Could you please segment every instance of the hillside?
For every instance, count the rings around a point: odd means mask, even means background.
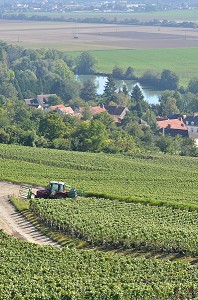
[[[62,180],[91,194],[112,199],[90,198],[79,197],[75,199],[57,200],[38,199],[32,200],[30,211],[41,224],[45,224],[51,230],[67,235],[71,238],[79,238],[86,247],[82,249],[75,248],[75,243],[69,243],[61,249],[47,246],[40,246],[10,238],[0,231],[0,262],[1,266],[0,279],[0,300],[9,299],[66,299],[75,300],[80,299],[137,300],[142,299],[149,300],[158,299],[163,300],[194,299],[198,296],[197,273],[198,230],[197,217],[198,209],[196,193],[197,187],[197,158],[182,157],[156,154],[134,155],[126,156],[61,151],[0,144],[0,179],[17,182],[45,185],[51,180]],[[138,202],[145,202],[146,206]]]
[[[174,201],[180,203],[193,204],[198,205],[197,194],[197,182],[198,178],[197,167],[198,158],[174,156],[161,154],[136,154],[128,156],[122,155],[109,155],[102,153],[85,153],[57,150],[26,147],[11,145],[0,144],[0,179],[9,181],[29,183],[37,185],[47,185],[50,180],[59,180],[64,181],[73,186],[86,192],[118,196],[131,196],[143,199]]]

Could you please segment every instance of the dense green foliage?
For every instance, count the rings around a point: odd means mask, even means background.
[[[140,204],[126,203],[122,203],[116,200],[112,201],[108,200],[91,198],[80,198],[53,201],[55,200],[50,200],[46,201],[45,199],[33,200],[30,205],[30,209],[38,216],[41,221],[57,229],[70,234],[75,237],[82,238],[90,243],[94,245],[105,247],[121,247],[147,251],[151,250],[173,252],[186,253],[198,256],[198,225],[197,221],[198,215],[198,211],[190,212],[186,210],[175,209],[164,207],[158,207]]]
[[[1,266],[0,275],[0,300],[22,299],[25,300],[36,299],[34,300],[63,299],[77,300],[86,299],[137,299],[145,299],[149,300],[153,299],[174,300],[183,298],[187,299],[191,299],[195,298],[198,292],[197,280],[198,272],[197,268],[183,262],[172,262],[156,259],[134,258],[117,254],[112,254],[93,251],[70,249],[55,249],[51,247],[42,247],[22,241],[11,238],[0,232],[0,262]]]
[[[6,180],[17,182],[23,182],[43,185],[47,185],[48,181],[57,179],[65,181],[74,186],[88,192],[102,193],[112,195],[137,197],[141,199],[152,199],[172,201],[187,203],[197,203],[197,182],[198,178],[197,167],[197,158],[175,156],[155,154],[117,155],[112,155],[101,153],[85,153],[57,150],[26,147],[0,144],[0,178]]]
[[[198,104],[196,91],[194,87],[198,79],[193,78],[186,89],[180,88],[181,93],[177,91],[178,85],[178,78],[176,74],[168,69],[164,69],[159,77],[151,72],[144,74],[142,78],[163,88],[173,88],[175,91],[164,91],[159,100],[159,105],[149,105],[137,85],[129,92],[124,84],[118,91],[112,75],[108,77],[103,95],[96,95],[95,85],[88,82],[81,86],[75,78],[73,71],[89,74],[95,72],[96,61],[91,53],[83,52],[77,58],[73,59],[63,52],[47,49],[30,50],[17,46],[13,46],[0,42],[0,143],[52,148],[66,150],[114,153],[127,152],[134,153],[141,152],[146,149],[152,151],[160,151],[167,153],[196,156],[198,152],[194,144],[189,142],[187,138],[161,138],[156,127],[156,114],[165,116],[174,113],[191,113],[198,110]],[[129,112],[114,123],[114,118],[107,124],[105,116],[98,116],[91,114],[89,106],[105,105],[128,107]],[[27,98],[34,98],[42,92],[55,94],[44,104],[48,109],[37,109],[26,104],[22,99]],[[59,116],[56,110],[50,113],[49,105],[63,104],[77,110],[79,106],[84,107],[80,117],[67,115],[61,112]],[[134,69],[128,66],[125,71],[113,68],[113,75],[128,78],[133,78]],[[142,125],[140,118],[144,121]]]

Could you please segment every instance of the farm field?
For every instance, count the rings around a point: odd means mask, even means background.
[[[191,28],[167,27],[145,26],[126,25],[106,24],[97,24],[70,22],[53,22],[19,21],[0,20],[0,36],[3,41],[31,48],[54,48],[65,51],[102,50],[129,49],[133,50],[171,48],[190,48],[198,46],[198,30]]]
[[[136,50],[125,50],[93,51],[89,51],[96,59],[99,62],[97,70],[103,73],[111,73],[113,68],[116,66],[122,67],[125,71],[130,65],[134,68],[136,76],[140,77],[147,70],[151,70],[155,72],[160,73],[165,69],[171,70],[177,74],[179,78],[179,85],[187,86],[190,79],[197,76],[197,69],[195,69],[196,61],[198,61],[198,53],[197,48],[179,48],[167,49],[158,49]],[[79,55],[79,53],[73,53],[73,56]]]
[[[112,201],[108,199],[84,198],[80,197],[76,199],[56,200],[36,199],[31,201],[30,209],[39,219],[42,223],[78,238],[82,239],[95,246],[107,248],[118,248],[148,251],[154,251],[172,253],[181,253],[198,257],[198,211],[193,212],[186,210],[174,209],[170,207],[164,207],[145,205],[138,203],[122,203],[116,200]]]
[[[148,199],[171,201],[178,203],[191,204],[197,205],[198,201],[197,194],[197,182],[198,178],[197,167],[198,158],[183,157],[158,154],[150,155],[152,154],[132,154],[131,156],[117,155],[109,155],[101,153],[85,153],[48,149],[35,148],[10,145],[0,144],[0,179],[9,181],[29,183],[37,185],[42,185],[46,186],[50,180],[57,180],[64,181],[77,188],[82,189],[86,192],[118,196],[131,196],[138,199]]]
[[[46,200],[36,199],[32,201],[32,210],[40,217],[43,222],[50,224],[72,236],[83,239],[91,245],[90,249],[65,248],[60,249],[48,246],[40,246],[11,238],[0,231],[0,300],[23,299],[68,299],[72,300],[91,299],[149,300],[158,299],[162,300],[195,299],[198,294],[197,239],[197,158],[182,157],[156,154],[134,154],[130,156],[118,155],[108,155],[100,153],[82,153],[48,149],[42,149],[0,144],[0,179],[15,182],[24,182],[39,185],[46,185],[51,180],[61,180],[79,188],[95,193],[104,193],[117,196],[118,200],[112,200],[80,197],[76,199],[56,200]],[[188,205],[180,210],[174,206],[152,206],[148,204],[119,202],[119,197],[124,195],[131,195],[141,199],[165,199],[168,203],[172,201]],[[173,253],[174,261],[168,260],[167,253]],[[187,208],[189,204],[194,204],[196,209],[192,210]],[[95,245],[99,248],[104,247],[105,251],[95,250]],[[126,249],[137,252],[131,255]],[[123,251],[106,251],[117,249]]]
[[[48,12],[38,12],[34,13],[28,12],[24,14],[30,17],[35,15],[39,16],[45,16],[49,17],[54,18],[62,17],[66,19],[75,19],[96,18],[106,18],[107,20],[120,21],[135,19],[142,21],[161,20],[166,20],[178,22],[198,22],[198,14],[197,10],[191,10],[185,9],[187,10],[169,10],[163,11],[141,12],[104,12],[96,11],[98,12],[89,11],[91,12],[84,11],[66,12],[62,13]]]
[[[48,246],[42,247],[29,243],[11,238],[0,232],[0,262],[1,266],[0,277],[0,300],[22,299],[26,300],[35,299],[66,299],[75,300],[88,299],[99,300],[103,299],[107,300],[118,299],[137,300],[144,299],[148,300],[159,299],[163,300],[190,299],[195,299],[198,292],[198,287],[197,283],[198,271],[196,267],[184,262],[174,262],[158,259],[133,258],[128,255],[124,255],[85,250],[67,249],[58,249]]]
[[[171,28],[167,27],[159,28],[152,26],[128,26],[108,24],[96,24],[56,22],[6,21],[0,20],[0,39],[5,42],[28,48],[52,48],[67,52],[69,56],[76,56],[83,51],[91,51],[98,61],[97,72],[107,73],[111,73],[114,66],[117,65],[126,68],[131,65],[135,70],[136,75],[139,76],[145,71],[149,69],[160,73],[164,69],[169,69],[175,72],[180,78],[180,85],[186,85],[191,78],[197,75],[198,61],[198,30],[194,29],[176,28]]]

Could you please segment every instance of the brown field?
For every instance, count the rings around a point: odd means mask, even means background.
[[[175,28],[150,26],[131,26],[100,24],[72,23],[52,22],[8,21],[0,20],[0,40],[4,41],[8,43],[19,44],[29,48],[51,48],[70,51],[101,50],[128,49],[146,49],[169,48],[183,48],[198,47],[198,30],[196,29]]]

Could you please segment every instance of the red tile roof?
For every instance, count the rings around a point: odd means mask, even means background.
[[[107,110],[105,108],[98,106],[94,106],[96,107],[89,107],[90,110],[93,115],[104,112]]]
[[[69,114],[74,115],[74,112],[72,108],[70,107],[60,107],[58,110],[62,112],[64,114]]]
[[[59,105],[50,106],[50,110],[55,110],[66,107],[62,104],[57,104]]]
[[[183,121],[184,120],[176,119],[171,119],[169,120],[165,120],[157,121],[157,125],[161,128],[167,128],[174,129],[187,130],[187,128]]]

